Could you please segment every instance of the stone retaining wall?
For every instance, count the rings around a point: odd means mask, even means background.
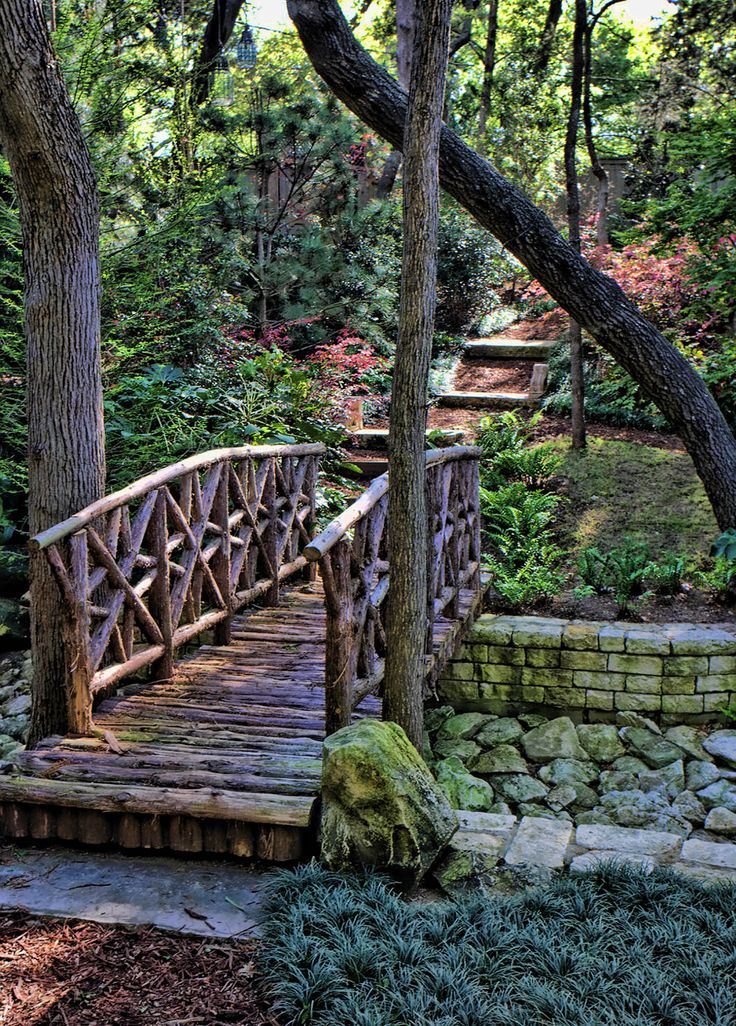
[[[613,721],[617,711],[640,711],[668,723],[689,723],[715,719],[722,707],[736,700],[736,625],[642,624],[565,620],[545,617],[482,615],[473,626],[457,656],[448,664],[438,684],[438,697],[461,711],[478,711],[500,714],[533,711],[556,712],[562,709],[577,721]]]

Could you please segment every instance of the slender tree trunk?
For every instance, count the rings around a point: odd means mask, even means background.
[[[203,104],[209,96],[209,77],[213,64],[219,53],[230,40],[244,0],[214,0],[213,10],[204,32],[200,51],[193,74],[190,96],[193,105]]]
[[[564,152],[566,184],[568,231],[569,242],[577,253],[581,253],[580,203],[577,173],[576,151],[580,117],[583,82],[584,58],[583,50],[587,24],[586,0],[575,0],[575,21],[572,50],[570,104]],[[581,326],[575,319],[571,317],[569,330],[570,338],[571,390],[571,444],[573,449],[584,449],[586,445],[586,435],[584,401],[584,370]]]
[[[592,83],[592,37],[595,25],[593,22],[586,30],[584,42],[583,118],[586,144],[592,172],[598,182],[596,208],[596,243],[599,248],[607,248],[609,241],[607,220],[608,216],[609,182],[608,174],[600,162],[593,132],[591,87]]]
[[[655,403],[681,437],[704,484],[719,524],[724,528],[736,524],[736,439],[704,382],[684,356],[652,326],[612,279],[594,268],[563,239],[550,220],[525,195],[451,131],[443,127],[440,152],[440,180],[445,189],[525,265],[546,290],[638,382],[649,399]],[[364,122],[398,148],[401,144],[408,99],[393,79],[364,50],[351,33],[336,0],[287,0],[288,10],[315,69],[335,93]]]
[[[393,379],[389,434],[390,476],[388,520],[391,575],[387,619],[387,645],[385,687],[385,717],[401,725],[414,745],[421,749],[427,620],[427,568],[428,534],[424,456],[428,382],[436,297],[436,258],[439,211],[438,157],[446,73],[452,0],[426,0],[417,7],[416,40],[404,146],[404,240],[398,340]]]
[[[485,51],[484,56],[484,67],[481,94],[479,104],[478,137],[478,151],[483,157],[487,152],[487,122],[490,111],[491,99],[495,66],[495,58],[498,24],[498,0],[489,0],[488,20]]]
[[[28,385],[27,398],[29,429],[29,510],[31,535],[51,526],[101,496],[104,488],[104,444],[99,337],[98,210],[96,186],[90,159],[55,58],[39,0],[0,0],[0,142],[9,161],[18,197],[23,234]],[[32,651],[34,672],[30,741],[65,730],[67,722],[66,691],[67,670],[62,643],[63,605],[43,554],[35,554],[31,562]]]
[[[546,70],[551,56],[558,25],[562,12],[562,0],[550,0],[546,19],[533,67],[536,74],[541,74]]]
[[[415,9],[415,0],[396,0],[397,64],[397,79],[400,86],[408,93],[410,87],[410,83],[414,37]],[[376,199],[387,199],[393,189],[402,159],[402,152],[400,148],[394,148],[387,158],[376,186]]]

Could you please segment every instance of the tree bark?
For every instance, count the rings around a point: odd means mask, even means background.
[[[682,354],[651,325],[612,279],[594,268],[563,239],[550,220],[525,195],[446,127],[442,130],[440,152],[440,180],[445,189],[514,254],[551,295],[639,383],[647,397],[655,403],[681,437],[704,484],[719,524],[724,528],[736,524],[736,441],[706,384]],[[400,148],[408,98],[389,74],[373,61],[353,36],[335,0],[288,0],[288,9],[315,69],[341,100],[368,125]]]
[[[587,17],[586,0],[575,0],[575,21],[572,47],[570,105],[564,150],[566,182],[568,237],[570,243],[577,253],[581,253],[580,203],[577,173],[576,151],[580,119],[584,64],[584,43],[587,27]],[[570,325],[571,405],[571,444],[573,449],[584,449],[586,445],[582,335],[580,324],[572,317]]]
[[[244,0],[214,0],[214,10],[204,30],[201,49],[196,64],[192,80],[191,97],[193,105],[199,105],[205,102],[209,95],[209,77],[213,63],[220,51],[230,40]]]
[[[478,151],[483,157],[487,152],[487,140],[486,135],[495,68],[495,58],[498,23],[498,0],[489,0],[488,22],[484,58],[484,67],[479,108],[478,133]]]
[[[404,145],[403,251],[398,343],[394,368],[389,433],[390,474],[388,520],[391,583],[388,597],[384,716],[401,725],[414,745],[421,749],[427,620],[427,580],[428,534],[424,456],[428,381],[435,313],[437,236],[439,221],[439,183],[438,162],[448,51],[452,0],[427,0],[417,6],[416,37]]]
[[[29,513],[31,535],[55,524],[101,496],[104,489],[104,439],[101,383],[98,250],[99,219],[96,185],[89,155],[55,58],[39,0],[0,0],[0,142],[8,159],[17,192],[23,234],[28,385],[27,396],[29,431]],[[30,742],[53,733],[64,733],[67,722],[66,691],[67,670],[62,643],[63,603],[43,553],[31,556],[32,653],[34,674]]]
[[[558,24],[562,13],[562,0],[550,0],[545,24],[533,66],[534,73],[540,75],[545,71],[550,61]]]

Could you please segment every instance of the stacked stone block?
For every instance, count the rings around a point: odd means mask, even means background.
[[[438,684],[439,698],[459,709],[502,714],[526,711],[563,709],[581,720],[613,720],[617,711],[634,711],[662,718],[663,722],[698,722],[714,718],[723,707],[736,701],[736,625],[643,624],[578,621],[529,616],[502,616],[487,614],[480,617],[467,636],[459,653],[447,666]]]

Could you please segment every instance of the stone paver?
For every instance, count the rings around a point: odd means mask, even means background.
[[[496,860],[500,860],[507,845],[507,837],[501,834],[485,833],[474,831],[460,831],[456,832],[449,842],[450,850],[458,852],[474,852]]]
[[[515,816],[483,812],[467,811],[458,811],[457,815],[460,831],[502,832],[509,835],[517,821]]]
[[[47,915],[131,926],[152,926],[165,930],[208,937],[246,937],[256,934],[262,893],[272,874],[238,866],[206,861],[184,861],[158,857],[132,857],[51,849],[38,851],[4,849],[0,855],[0,908],[26,911],[36,915]]]
[[[609,850],[626,852],[633,855],[648,855],[662,857],[673,856],[679,853],[683,839],[678,835],[666,832],[593,824],[586,824],[578,827],[576,833],[576,843],[582,847],[599,850]]]
[[[564,866],[565,856],[572,834],[572,823],[567,821],[524,816],[505,856],[505,863],[512,865],[525,864],[558,869]]]
[[[571,873],[582,872],[598,868],[601,864],[612,863],[619,863],[636,866],[649,873],[654,869],[657,863],[653,856],[628,852],[611,850],[605,851],[588,851],[573,858],[569,867]]]
[[[695,879],[704,884],[736,884],[736,871],[695,863],[681,861],[676,863],[672,867],[678,874]]]
[[[694,838],[684,842],[682,850],[682,857],[683,861],[700,863],[710,866],[736,870],[736,845],[728,843],[709,842]]]

